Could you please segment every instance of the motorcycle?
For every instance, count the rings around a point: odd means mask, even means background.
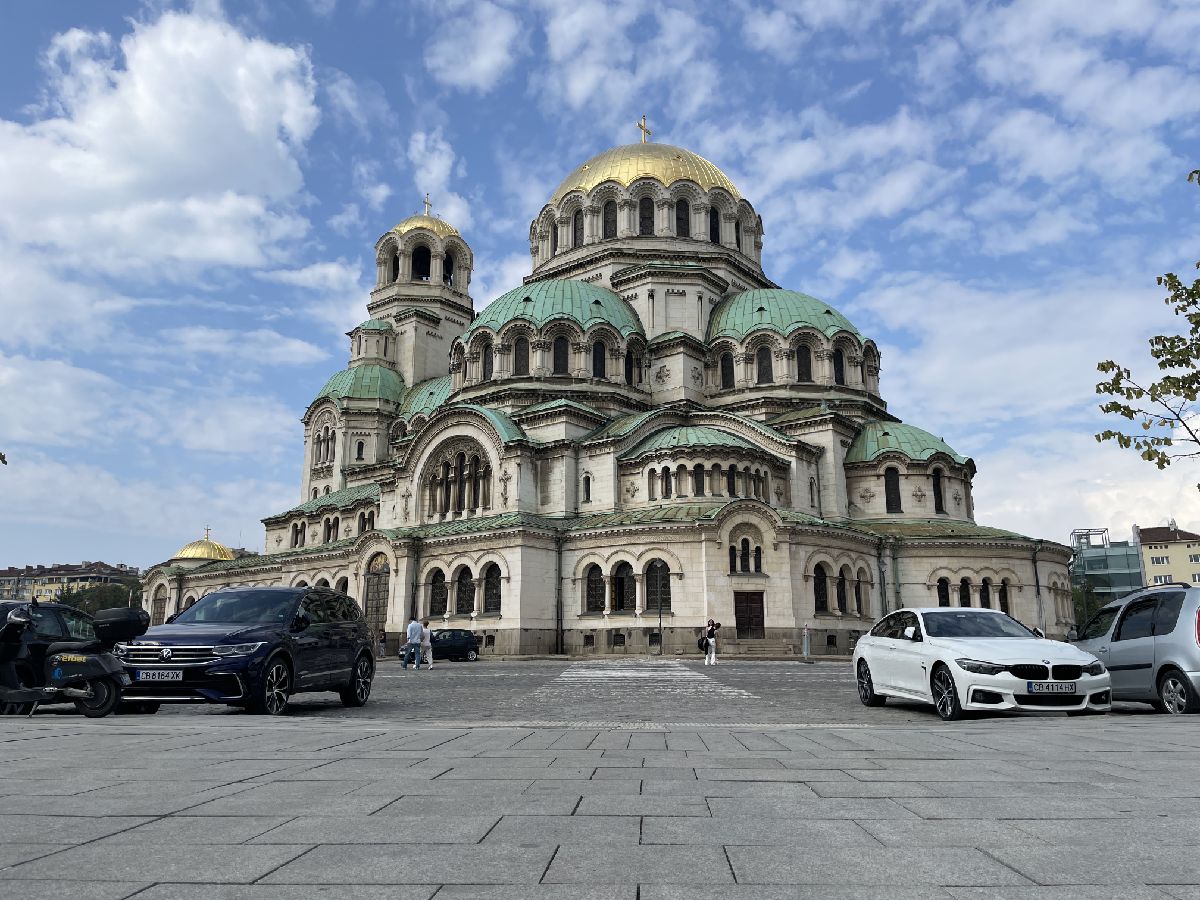
[[[27,634],[34,623],[29,608],[17,607],[10,611],[0,631],[0,715],[32,715],[40,704],[70,702],[86,717],[97,718],[110,714],[120,703],[122,689],[131,682],[123,666],[111,652],[113,643],[130,640],[145,633],[149,626],[149,616],[143,609],[119,608],[97,612],[93,624],[96,635],[94,640],[55,642],[47,647],[44,666],[38,668],[29,650]]]

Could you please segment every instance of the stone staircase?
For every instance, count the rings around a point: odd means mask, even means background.
[[[728,655],[749,656],[798,656],[800,652],[800,647],[789,642],[760,640],[743,640],[736,642],[726,642],[722,651]]]

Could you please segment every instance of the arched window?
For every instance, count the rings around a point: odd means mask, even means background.
[[[740,542],[740,555],[739,553],[740,570],[745,573],[750,571],[751,561],[751,548],[749,538],[742,538]]]
[[[991,609],[991,581],[987,578],[983,578],[980,588],[980,608]]]
[[[1010,614],[1009,605],[1009,584],[1008,579],[1002,579],[1001,583],[998,590],[998,604],[1000,611],[1006,614]]]
[[[366,516],[364,512],[360,512],[358,516],[358,530],[360,534],[364,533],[366,530]]]
[[[810,382],[813,380],[812,373],[812,356],[810,347],[806,344],[801,344],[796,349],[797,373],[797,382]]]
[[[443,260],[443,282],[447,285],[453,286],[454,282],[455,268],[455,261],[454,256],[450,253],[446,253]]]
[[[584,240],[584,235],[583,212],[577,209],[574,213],[572,219],[572,247],[577,248],[583,246]]]
[[[937,591],[938,605],[941,607],[948,607],[951,605],[950,596],[950,585],[949,578],[938,578],[937,585]]]
[[[900,478],[898,469],[894,467],[887,467],[884,474],[886,510],[889,513],[902,513],[902,507],[900,489]]]
[[[559,245],[559,227],[556,221],[552,221],[550,228],[550,249],[551,255],[557,254]]]
[[[642,236],[652,236],[654,233],[654,202],[649,196],[643,196],[639,202],[639,225],[638,234]]]
[[[344,576],[336,581],[335,589],[339,592],[345,594],[348,592],[348,578]]]
[[[494,359],[492,342],[488,342],[484,344],[481,352],[482,360],[482,381],[489,381],[493,378]]]
[[[613,590],[612,611],[630,611],[634,609],[635,603],[636,582],[632,566],[627,562],[621,562],[616,567],[613,574]]]
[[[447,461],[442,464],[441,492],[442,496],[440,510],[444,515],[450,511],[451,497],[451,464]]]
[[[959,591],[959,603],[961,607],[967,607],[971,606],[971,587],[969,578],[964,577],[960,580]]]
[[[860,568],[854,586],[855,610],[856,615],[862,616],[864,612],[864,585],[866,582],[866,572]]]
[[[311,493],[311,499],[317,499],[319,493],[318,489],[314,487]]]
[[[736,574],[737,570],[738,552],[737,547],[732,544],[728,547],[729,565],[729,570],[730,574]]]
[[[627,350],[624,359],[624,377],[626,385],[633,385],[634,381],[634,358],[631,350]]]
[[[391,281],[394,282],[399,279],[400,269],[400,258],[398,253],[394,253],[391,258]]]
[[[592,346],[592,378],[602,379],[606,378],[606,347],[603,342],[596,340]]]
[[[828,612],[828,576],[826,566],[822,563],[818,563],[814,570],[814,603],[816,612]]]
[[[554,338],[552,346],[552,372],[556,375],[567,375],[569,372],[569,342],[567,337],[560,335]]]
[[[611,200],[604,203],[602,217],[603,221],[602,230],[603,239],[609,239],[616,238],[617,234],[617,203]]]
[[[810,476],[809,481],[809,485],[810,507],[814,508],[817,506],[816,487],[816,478]]]
[[[455,614],[460,615],[469,615],[474,611],[475,591],[475,585],[469,568],[464,566],[457,576],[455,588]]]
[[[583,502],[591,502],[591,476],[586,474],[583,478]]]
[[[832,355],[834,374],[834,384],[843,386],[846,384],[845,373],[844,352],[839,349],[835,349]]]
[[[762,546],[755,546],[754,551],[754,572],[759,573],[763,572],[762,565]]]
[[[735,246],[738,250],[742,250],[742,230],[740,221],[735,221]]]
[[[737,482],[737,472],[736,467],[731,466],[726,471],[726,491],[728,496],[733,497],[738,497]]]
[[[687,199],[679,199],[675,205],[675,231],[677,237],[690,237],[690,207]]]
[[[374,530],[375,526],[375,513],[373,509],[372,511],[368,512],[366,525],[368,530]]]
[[[942,473],[940,469],[934,469],[932,474],[933,494],[934,504],[936,513],[945,513],[942,480]]]
[[[724,352],[720,358],[720,371],[721,385],[722,389],[733,389],[735,381],[733,354],[729,352]]]
[[[431,253],[429,248],[423,245],[419,245],[413,250],[412,257],[412,277],[414,281],[429,281],[431,272]]]
[[[692,493],[694,496],[701,497],[705,496],[705,470],[703,464],[698,463],[693,466],[692,475]]]
[[[514,341],[513,348],[513,375],[518,376],[529,376],[529,341],[524,337],[519,337]]]
[[[602,613],[605,607],[604,586],[604,581],[601,568],[594,564],[588,567],[585,577],[586,588],[585,607],[587,613]]]
[[[763,345],[758,348],[756,352],[756,368],[757,378],[756,380],[758,384],[768,384],[773,382],[772,359],[772,355],[770,347]]]
[[[662,495],[662,499],[669,499],[673,496],[672,485],[672,472],[669,467],[665,466],[661,469],[660,482]]]
[[[469,474],[471,485],[471,499],[470,508],[475,511],[480,507],[482,496],[482,475],[479,456],[473,455],[470,460],[469,465]]]
[[[365,442],[359,440],[356,444],[356,461],[364,461]]]
[[[430,595],[430,607],[429,612],[431,616],[443,616],[447,611],[447,587],[445,574],[439,569],[435,569],[431,576]]]
[[[670,611],[671,604],[670,570],[666,563],[657,559],[651,562],[647,568],[645,577],[647,594],[645,607],[646,611],[657,610]]]
[[[500,568],[493,562],[485,568],[483,577],[484,581],[484,606],[483,613],[488,614],[500,614],[502,604],[501,579]]]
[[[844,566],[839,573],[836,584],[836,598],[838,611],[845,613],[848,611],[848,578],[849,572]]]
[[[720,233],[720,211],[715,207],[710,207],[708,213],[708,220],[709,242],[716,244],[721,244]]]
[[[656,470],[650,469],[647,475],[647,493],[648,499],[652,501],[657,499],[657,488],[658,476]]]
[[[454,503],[456,513],[463,513],[467,500],[467,466],[465,454],[459,453],[456,458],[455,465],[455,479],[456,487]]]
[[[327,495],[331,493],[331,488],[329,485],[325,485],[323,489],[323,495]]]

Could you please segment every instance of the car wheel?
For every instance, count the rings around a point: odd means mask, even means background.
[[[962,718],[963,713],[952,674],[946,665],[940,665],[934,670],[931,681],[931,690],[936,711],[944,721],[955,721]]]
[[[92,697],[85,699],[81,698],[74,701],[77,710],[86,717],[93,718],[98,718],[106,716],[114,710],[120,701],[120,688],[116,681],[110,678],[105,677],[94,679],[87,683],[92,693]]]
[[[886,702],[886,696],[877,694],[874,689],[873,682],[869,667],[865,660],[860,660],[857,669],[857,682],[859,699],[863,705],[870,707],[880,707]]]
[[[478,651],[474,649],[469,649],[466,654],[466,660],[472,662],[477,660],[479,656]]]
[[[344,706],[356,708],[364,706],[370,696],[374,671],[373,663],[367,654],[362,654],[357,659],[353,670],[350,683],[339,691],[340,698]]]
[[[248,707],[252,713],[276,716],[281,715],[286,711],[291,692],[292,678],[290,668],[282,658],[276,657],[268,661],[260,684]]]
[[[1189,680],[1177,670],[1171,669],[1163,673],[1160,677],[1158,687],[1159,702],[1166,713],[1173,715],[1179,715],[1196,712],[1200,704]]]

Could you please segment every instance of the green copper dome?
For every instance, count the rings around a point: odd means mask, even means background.
[[[674,426],[658,430],[641,440],[637,445],[621,454],[621,459],[633,459],[660,451],[680,449],[725,450],[765,452],[761,448],[741,437],[710,426]]]
[[[372,318],[361,323],[352,330],[354,331],[360,330],[371,331],[389,332],[394,330],[392,325],[388,322],[381,320]]]
[[[478,328],[485,327],[498,331],[507,323],[516,319],[525,320],[539,328],[557,320],[573,321],[585,330],[595,324],[604,323],[611,325],[623,335],[645,334],[637,314],[629,304],[614,292],[600,286],[574,280],[546,280],[523,285],[500,296],[486,307],[464,332],[464,341]]]
[[[405,390],[405,384],[402,377],[390,368],[375,364],[364,364],[350,367],[331,376],[313,402],[327,397],[336,401],[345,399],[368,400],[382,400],[397,404],[401,403]]]
[[[959,464],[966,464],[968,459],[955,451],[941,439],[914,426],[896,422],[868,421],[851,444],[846,457],[846,463],[868,462],[889,451],[898,452],[912,460],[926,460],[939,453],[947,455]]]
[[[772,330],[785,337],[802,328],[811,327],[830,337],[839,330],[849,332],[862,341],[862,335],[843,315],[823,301],[798,292],[780,289],[756,289],[739,293],[722,301],[711,314],[707,335],[709,342],[723,336],[741,340],[754,331],[761,329]]]
[[[423,381],[409,388],[402,401],[400,415],[407,419],[419,414],[428,417],[445,403],[451,393],[452,385],[451,375],[437,377]]]

